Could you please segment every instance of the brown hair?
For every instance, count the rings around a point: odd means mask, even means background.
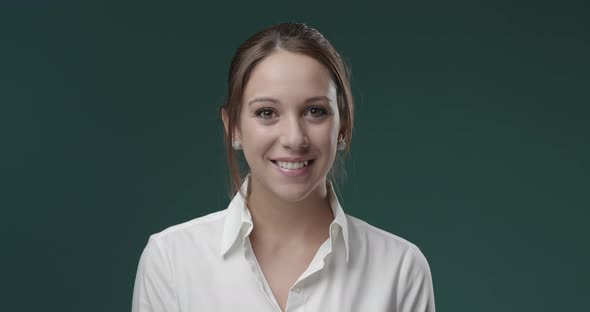
[[[330,180],[341,179],[345,173],[343,165],[345,156],[349,153],[353,124],[353,97],[349,82],[350,72],[341,57],[325,37],[318,31],[302,23],[282,23],[263,30],[255,34],[240,45],[232,59],[228,74],[227,95],[225,103],[220,107],[220,113],[227,112],[228,129],[224,133],[225,146],[231,183],[230,198],[239,191],[245,177],[240,166],[240,162],[244,164],[243,154],[236,151],[232,148],[234,129],[239,128],[239,119],[242,103],[243,92],[253,69],[259,62],[273,53],[282,50],[309,56],[323,64],[329,71],[336,86],[338,107],[340,116],[342,135],[346,143],[346,149],[337,155],[334,164],[327,175]],[[244,198],[249,198],[243,193]]]

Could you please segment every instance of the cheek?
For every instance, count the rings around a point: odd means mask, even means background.
[[[273,132],[266,127],[262,125],[256,123],[256,121],[248,121],[244,122],[241,133],[244,146],[244,153],[248,161],[253,161],[259,158],[265,154],[271,144],[273,140]]]
[[[337,141],[337,137],[338,131],[337,127],[331,124],[325,124],[327,125],[313,129],[312,135],[315,139],[317,146],[321,146],[323,148],[330,148],[336,145]]]
[[[270,137],[273,131],[269,131],[269,128],[262,125],[258,124],[254,121],[251,121],[243,127],[242,132],[243,139],[247,144],[252,145],[259,145]]]

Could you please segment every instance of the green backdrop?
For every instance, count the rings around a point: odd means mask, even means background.
[[[282,21],[303,21],[323,32],[351,66],[357,113],[347,180],[340,187],[344,211],[417,244],[432,266],[437,311],[581,311],[587,308],[590,254],[589,249],[589,81],[590,29],[588,5],[578,2],[463,1],[393,2],[388,5],[289,2],[201,4],[196,1],[67,3],[47,0],[0,1],[0,79],[1,283],[2,311],[129,311],[137,262],[149,235],[170,226],[226,207],[228,181],[223,154],[221,122],[216,110],[223,100],[228,65],[236,46],[256,31]]]

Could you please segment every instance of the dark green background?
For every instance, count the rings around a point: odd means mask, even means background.
[[[198,4],[194,1],[75,4],[38,0],[0,1],[1,264],[1,311],[129,311],[137,262],[149,235],[172,225],[225,208],[228,201],[221,123],[216,111],[224,98],[227,67],[237,46],[256,31],[281,21],[302,21],[321,30],[351,65],[357,113],[347,180],[340,186],[344,211],[413,242],[421,248],[432,267],[437,311],[579,311],[587,309],[590,254],[589,249],[589,81],[590,29],[588,4],[567,2],[469,1],[408,1],[379,6],[362,1],[356,4],[287,2]]]

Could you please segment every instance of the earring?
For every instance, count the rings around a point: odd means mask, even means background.
[[[232,146],[234,150],[241,150],[242,148],[242,146],[239,140],[233,140],[232,142]]]
[[[337,150],[344,150],[346,147],[346,141],[343,139],[342,139],[338,141],[337,146]]]

